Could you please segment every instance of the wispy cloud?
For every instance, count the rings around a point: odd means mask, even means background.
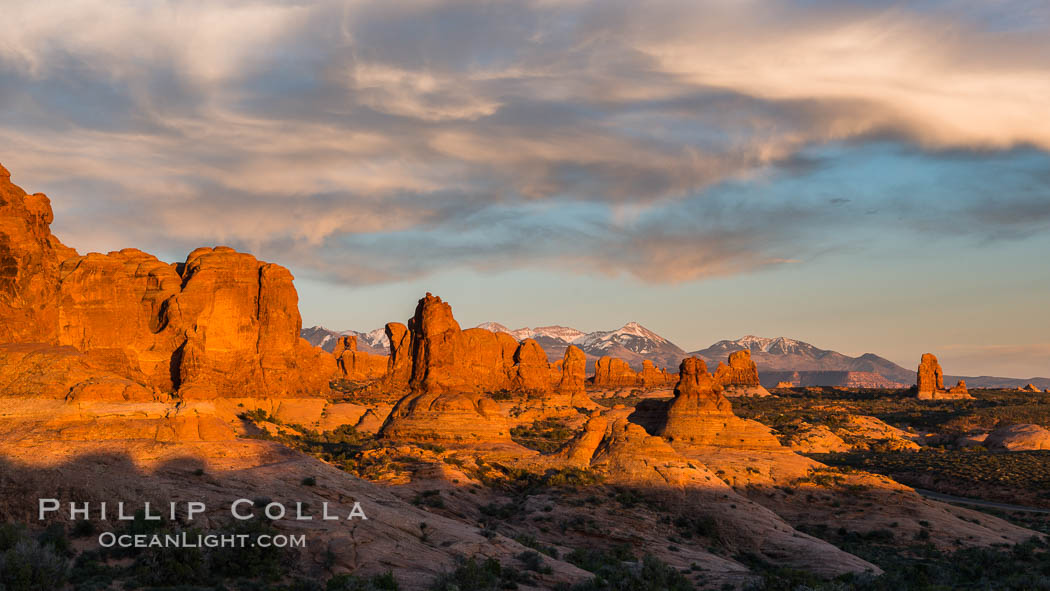
[[[685,281],[803,260],[829,247],[828,227],[854,228],[860,206],[874,212],[902,197],[853,203],[850,195],[805,200],[774,193],[735,202],[719,186],[813,173],[828,164],[810,153],[813,146],[892,140],[916,147],[916,160],[951,153],[1050,148],[1050,120],[1044,115],[1050,90],[1050,18],[1045,4],[1018,2],[992,15],[979,3],[932,3],[886,9],[876,3],[665,1],[639,8],[629,1],[478,3],[456,0],[388,3],[243,1],[149,2],[82,0],[62,4],[24,3],[6,9],[0,30],[0,158],[28,190],[51,190],[67,241],[83,249],[117,248],[132,242],[158,251],[214,241],[238,245],[306,271],[350,282],[381,282],[456,266],[556,268],[607,275],[628,274],[647,281]],[[1036,184],[1003,213],[1002,197],[970,192],[956,207],[925,206],[950,216],[936,226],[971,220],[1008,233],[1040,231],[1032,219],[1046,219],[1046,193]]]

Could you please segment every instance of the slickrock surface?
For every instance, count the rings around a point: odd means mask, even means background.
[[[990,450],[1020,451],[1035,450],[1050,450],[1050,431],[1039,425],[1031,424],[1017,424],[1000,427],[988,434],[983,443]]]
[[[225,247],[196,249],[181,264],[168,264],[136,249],[79,256],[49,232],[53,215],[47,197],[27,194],[11,183],[6,170],[0,176],[0,343],[35,343],[55,347],[70,347],[83,354],[80,371],[83,382],[92,380],[97,393],[105,382],[116,384],[114,392],[98,396],[123,399],[128,389],[118,379],[131,380],[147,391],[178,392],[186,399],[253,394],[280,396],[325,395],[335,367],[332,357],[322,354],[299,337],[301,321],[291,274],[284,268]],[[7,384],[6,394],[42,395],[30,389],[17,390],[17,380]],[[37,373],[37,366],[7,372]]]
[[[626,486],[644,486],[649,490],[664,491],[674,495],[675,502],[692,507],[689,513],[713,516],[718,521],[719,541],[737,552],[750,552],[782,565],[809,570],[827,576],[834,576],[849,572],[881,572],[879,568],[823,541],[796,531],[771,511],[742,497],[705,466],[683,456],[663,438],[650,435],[640,426],[621,418],[597,416],[590,419],[583,430],[555,454],[555,459],[577,467],[589,467],[606,475],[610,482]]]
[[[788,447],[793,451],[803,453],[817,453],[844,452],[853,448],[825,425],[811,425],[803,422],[787,442]]]
[[[477,526],[425,511],[397,498],[388,488],[363,481],[322,462],[270,442],[247,440],[171,444],[125,439],[121,441],[73,441],[14,447],[0,441],[0,520],[36,521],[36,498],[51,498],[60,490],[64,500],[88,501],[97,507],[99,502],[119,499],[165,507],[171,502],[180,502],[180,516],[187,501],[204,502],[208,510],[190,524],[207,529],[231,520],[229,505],[238,498],[266,498],[283,504],[294,513],[296,501],[310,506],[314,519],[307,522],[288,519],[272,522],[281,533],[307,536],[307,545],[296,564],[305,574],[324,580],[334,572],[368,576],[385,573],[392,568],[402,590],[426,590],[436,576],[455,568],[457,556],[493,557],[508,564],[528,548],[501,535],[484,536]],[[548,559],[553,572],[543,578],[545,587],[590,579],[590,574],[560,560]],[[320,521],[321,503],[328,503],[331,514],[346,517],[357,501],[369,520]],[[300,483],[309,476],[317,484],[306,488]]]
[[[443,392],[423,392],[407,396],[397,403],[380,431],[380,435],[387,439],[418,441],[439,441],[452,444],[459,443],[470,447],[488,448],[495,446],[518,447],[510,438],[510,425],[497,403],[484,394],[465,392],[461,393]]]
[[[728,357],[728,365],[720,362],[715,372],[715,379],[723,388],[726,396],[769,396],[770,394],[760,383],[757,367],[752,359],[750,349],[732,352]]]
[[[927,400],[942,399],[972,399],[968,392],[964,381],[960,380],[957,385],[949,390],[944,389],[943,372],[936,356],[930,353],[924,353],[921,358],[917,373],[917,380],[916,385],[918,398]]]

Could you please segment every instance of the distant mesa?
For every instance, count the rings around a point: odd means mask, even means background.
[[[972,399],[968,392],[965,381],[961,380],[952,389],[945,389],[942,369],[935,355],[931,353],[924,353],[921,358],[917,373],[916,389],[918,398],[925,400],[956,399]]]

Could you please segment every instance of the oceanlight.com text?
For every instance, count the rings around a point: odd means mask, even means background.
[[[306,544],[305,535],[267,534],[252,535],[248,534],[199,534],[184,532],[173,534],[118,534],[106,531],[99,536],[99,542],[102,547],[137,548],[244,548],[249,547],[272,548],[304,548]]]

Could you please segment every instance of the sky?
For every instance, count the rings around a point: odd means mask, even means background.
[[[512,327],[563,324],[591,332],[637,321],[690,351],[745,334],[791,337],[849,354],[876,353],[911,368],[926,351],[937,353],[947,374],[1050,377],[1050,4],[1040,0],[868,1],[604,0],[332,2],[70,0],[6,5],[0,25],[0,160],[20,187],[52,197],[55,234],[81,252],[137,247],[175,262],[200,245],[226,244],[289,267],[295,273],[304,324],[366,331],[409,316],[416,300],[429,290],[449,301],[463,326],[494,320]]]

